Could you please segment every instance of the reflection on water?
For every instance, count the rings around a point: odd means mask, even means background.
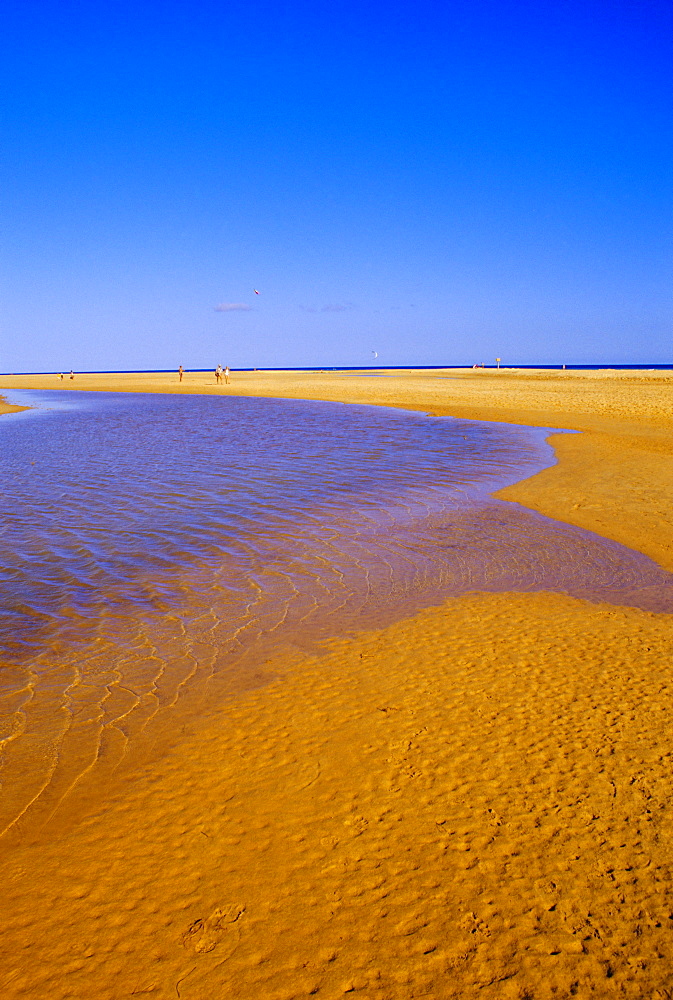
[[[324,638],[387,623],[420,608],[470,590],[554,590],[657,610],[673,610],[671,577],[638,553],[489,496],[492,491],[533,473],[553,460],[543,431],[341,404],[231,397],[78,393],[39,393],[42,408],[0,420],[4,528],[0,540],[2,683],[3,802],[0,829],[22,837],[78,804],[128,764],[174,740],[179,729],[232,691],[263,682],[279,654],[290,648],[312,649]]]

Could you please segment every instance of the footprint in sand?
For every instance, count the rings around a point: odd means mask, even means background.
[[[199,918],[193,922],[182,937],[183,945],[199,954],[205,954],[211,952],[220,944],[225,944],[228,949],[228,954],[232,953],[238,943],[240,932],[237,923],[245,910],[245,904],[232,904],[224,908],[218,908],[206,919]]]
[[[482,920],[473,912],[466,912],[463,916],[459,923],[460,928],[472,935],[477,935],[481,937],[490,937],[490,930],[487,924]]]

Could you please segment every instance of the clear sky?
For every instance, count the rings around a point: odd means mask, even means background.
[[[418,364],[527,363],[673,362],[672,244],[673,228],[673,7],[658,0],[515,0],[281,2],[21,1],[4,8],[0,59],[1,185],[2,190],[0,372],[229,366],[236,367],[368,365]]]

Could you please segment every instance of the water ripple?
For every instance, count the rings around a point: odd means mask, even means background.
[[[385,624],[415,610],[471,590],[553,590],[661,611],[673,611],[671,577],[639,553],[489,496],[494,490],[535,472],[554,460],[541,430],[448,419],[378,408],[282,400],[89,393],[40,393],[41,408],[0,420],[3,493],[0,555],[2,686],[0,690],[0,744],[4,797],[0,812],[0,832],[22,837],[76,811],[125,768],[173,741],[180,727],[236,689],[262,683],[285,647],[312,649],[325,638]]]

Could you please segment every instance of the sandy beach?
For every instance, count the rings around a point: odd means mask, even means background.
[[[139,761],[118,780],[79,797],[77,812],[60,811],[41,829],[23,829],[1,849],[5,911],[0,978],[5,997],[208,999],[383,998],[664,998],[673,996],[673,850],[671,842],[673,675],[673,617],[551,594],[471,594],[380,630],[332,641],[320,656],[290,655],[266,665],[272,682],[239,695],[176,735],[171,749]],[[443,369],[365,376],[333,372],[233,373],[231,385],[217,386],[212,374],[126,375],[2,376],[0,388],[230,394],[371,403],[455,416],[577,431],[550,435],[559,463],[498,495],[638,550],[673,572],[673,372],[474,371]]]

